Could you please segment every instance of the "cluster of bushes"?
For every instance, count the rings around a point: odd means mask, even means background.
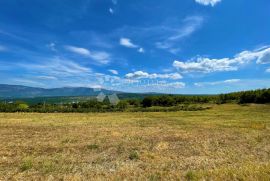
[[[145,97],[142,101],[141,103],[143,107],[147,107],[158,106],[167,107],[174,106],[185,103],[206,103],[213,102],[216,98],[216,96],[208,96],[204,95],[198,96],[194,96],[176,95],[164,95],[160,96],[153,96]]]
[[[9,103],[4,102],[0,103],[0,112],[39,112],[43,113],[54,112],[105,112],[122,111],[126,109],[128,105],[129,104],[125,101],[121,101],[116,105],[112,105],[107,102],[99,102],[95,100],[92,100],[83,102],[76,103],[56,104],[37,103],[39,104],[30,105],[26,105],[28,104],[20,101],[19,102]]]

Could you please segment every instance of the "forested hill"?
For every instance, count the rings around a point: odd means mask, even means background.
[[[43,97],[47,97],[68,96],[96,96],[101,91],[105,94],[111,94],[117,92],[115,91],[107,90],[103,89],[101,90],[97,90],[93,88],[79,87],[71,87],[55,88],[49,89],[32,87],[17,85],[12,85],[0,84],[0,98],[26,98]]]

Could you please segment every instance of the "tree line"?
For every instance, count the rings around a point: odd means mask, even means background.
[[[52,104],[46,104],[45,102],[32,105],[28,105],[26,102],[18,101],[6,103],[7,102],[0,102],[0,112],[110,112],[130,110],[131,111],[164,111],[187,110],[202,110],[202,107],[193,107],[188,104],[194,104],[215,103],[219,104],[230,103],[237,103],[241,104],[252,103],[256,103],[261,104],[270,103],[270,89],[260,89],[258,90],[246,91],[230,93],[226,94],[214,95],[159,95],[147,96],[143,98],[134,99],[124,99],[120,101],[117,105],[112,105],[107,99],[103,102],[99,102],[96,100],[91,100],[83,101],[76,103]],[[145,109],[153,107],[155,109]]]

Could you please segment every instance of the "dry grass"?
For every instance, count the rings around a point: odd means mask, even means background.
[[[214,180],[270,180],[270,105],[251,105],[247,106],[231,105],[222,105],[206,111],[188,112],[148,113],[121,113],[59,114],[17,113],[10,114],[0,113],[0,180],[121,180],[125,179],[130,180]]]

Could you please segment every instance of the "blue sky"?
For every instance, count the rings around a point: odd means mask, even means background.
[[[99,87],[130,92],[155,92],[197,94],[209,94],[270,87],[270,0],[174,0],[139,0],[135,1],[119,0],[2,0],[0,0],[0,84],[15,84],[48,88],[70,86]]]

